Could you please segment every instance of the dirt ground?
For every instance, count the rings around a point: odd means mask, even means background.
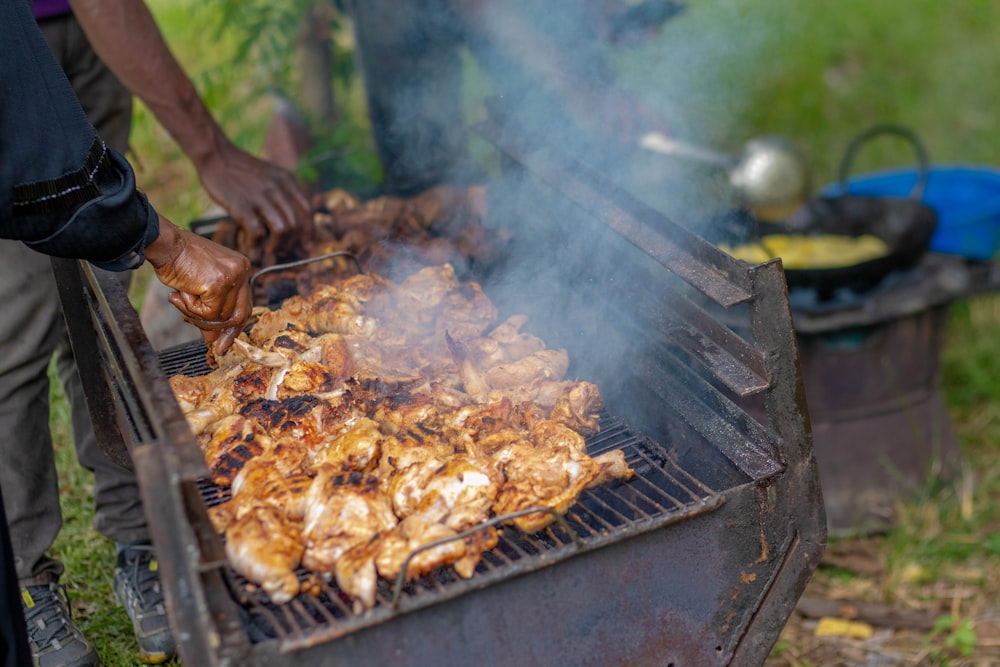
[[[879,536],[834,542],[829,548],[765,665],[769,667],[824,667],[829,666],[874,667],[939,665],[987,667],[1000,665],[1000,602],[997,598],[997,564],[951,571],[934,581],[925,582],[918,572],[893,573],[887,568]]]

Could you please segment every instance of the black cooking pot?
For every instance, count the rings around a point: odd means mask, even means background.
[[[788,287],[814,288],[824,296],[840,288],[862,291],[872,289],[892,272],[912,268],[926,253],[938,219],[934,210],[913,199],[880,197],[837,196],[812,198],[789,219],[787,226],[797,234],[823,233],[853,236],[871,234],[883,240],[889,249],[886,255],[848,266],[825,268],[784,269]]]
[[[851,196],[846,194],[813,197],[781,225],[774,228],[772,233],[818,234],[822,233],[855,236],[871,234],[884,241],[890,249],[886,255],[848,266],[828,268],[785,269],[786,281],[789,287],[815,288],[822,298],[841,288],[857,291],[866,291],[875,287],[891,272],[912,268],[926,254],[937,223],[936,211],[920,202],[926,182],[929,168],[927,153],[918,137],[906,128],[894,125],[878,125],[862,133],[849,144],[840,168],[841,192],[846,193],[850,163],[862,144],[875,136],[890,133],[905,138],[913,145],[919,161],[919,178],[908,198]]]

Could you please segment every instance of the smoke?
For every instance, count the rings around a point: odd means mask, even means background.
[[[657,208],[677,223],[699,232],[720,211],[732,206],[717,169],[643,152],[637,144],[642,132],[660,128],[676,138],[722,150],[754,81],[730,75],[732,62],[756,58],[767,42],[764,27],[743,2],[691,3],[648,40],[623,52],[607,42],[603,0],[506,0],[499,2],[360,0],[352,4],[358,62],[365,81],[368,105],[389,194],[411,195],[441,182],[466,183],[489,182],[491,219],[514,232],[507,256],[496,271],[480,277],[484,287],[505,313],[530,312],[529,328],[553,346],[569,347],[578,367],[602,379],[602,391],[631,364],[622,354],[646,355],[631,330],[644,324],[607,321],[615,301],[631,290],[659,289],[648,283],[648,258],[593,220],[586,208],[566,202],[548,186],[529,184],[496,162],[497,152],[468,131],[468,121],[490,116],[503,127],[535,140],[538,151],[552,147]],[[484,98],[469,101],[469,85]]]

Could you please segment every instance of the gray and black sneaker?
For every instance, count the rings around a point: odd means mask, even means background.
[[[26,623],[34,667],[100,667],[99,655],[72,621],[65,590],[55,583],[21,587],[22,605]]]
[[[175,656],[176,647],[169,625],[159,579],[157,562],[151,545],[127,545],[120,551],[114,576],[114,590],[119,601],[125,608],[133,624],[134,632],[140,648],[140,658],[147,664],[164,663]]]

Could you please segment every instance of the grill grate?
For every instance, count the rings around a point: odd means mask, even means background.
[[[171,377],[178,374],[193,375],[202,375],[207,374],[213,370],[207,363],[207,348],[202,341],[195,340],[191,342],[181,344],[159,352],[158,357],[160,365],[167,377]]]
[[[586,441],[591,455],[622,448],[635,475],[629,480],[585,490],[562,521],[530,536],[513,527],[500,528],[498,545],[485,553],[472,578],[465,580],[450,566],[442,567],[429,574],[405,583],[397,592],[395,583],[379,579],[375,607],[365,614],[354,613],[351,601],[335,584],[301,568],[297,574],[306,591],[285,605],[273,605],[261,590],[226,565],[225,572],[232,596],[239,604],[251,629],[250,638],[256,642],[275,638],[288,647],[303,646],[342,635],[384,621],[402,611],[424,607],[507,578],[650,529],[712,510],[723,504],[722,496],[682,467],[671,453],[650,439],[638,436],[621,420],[604,413],[600,432]],[[230,499],[230,489],[203,478],[197,485],[205,505],[212,507]]]

